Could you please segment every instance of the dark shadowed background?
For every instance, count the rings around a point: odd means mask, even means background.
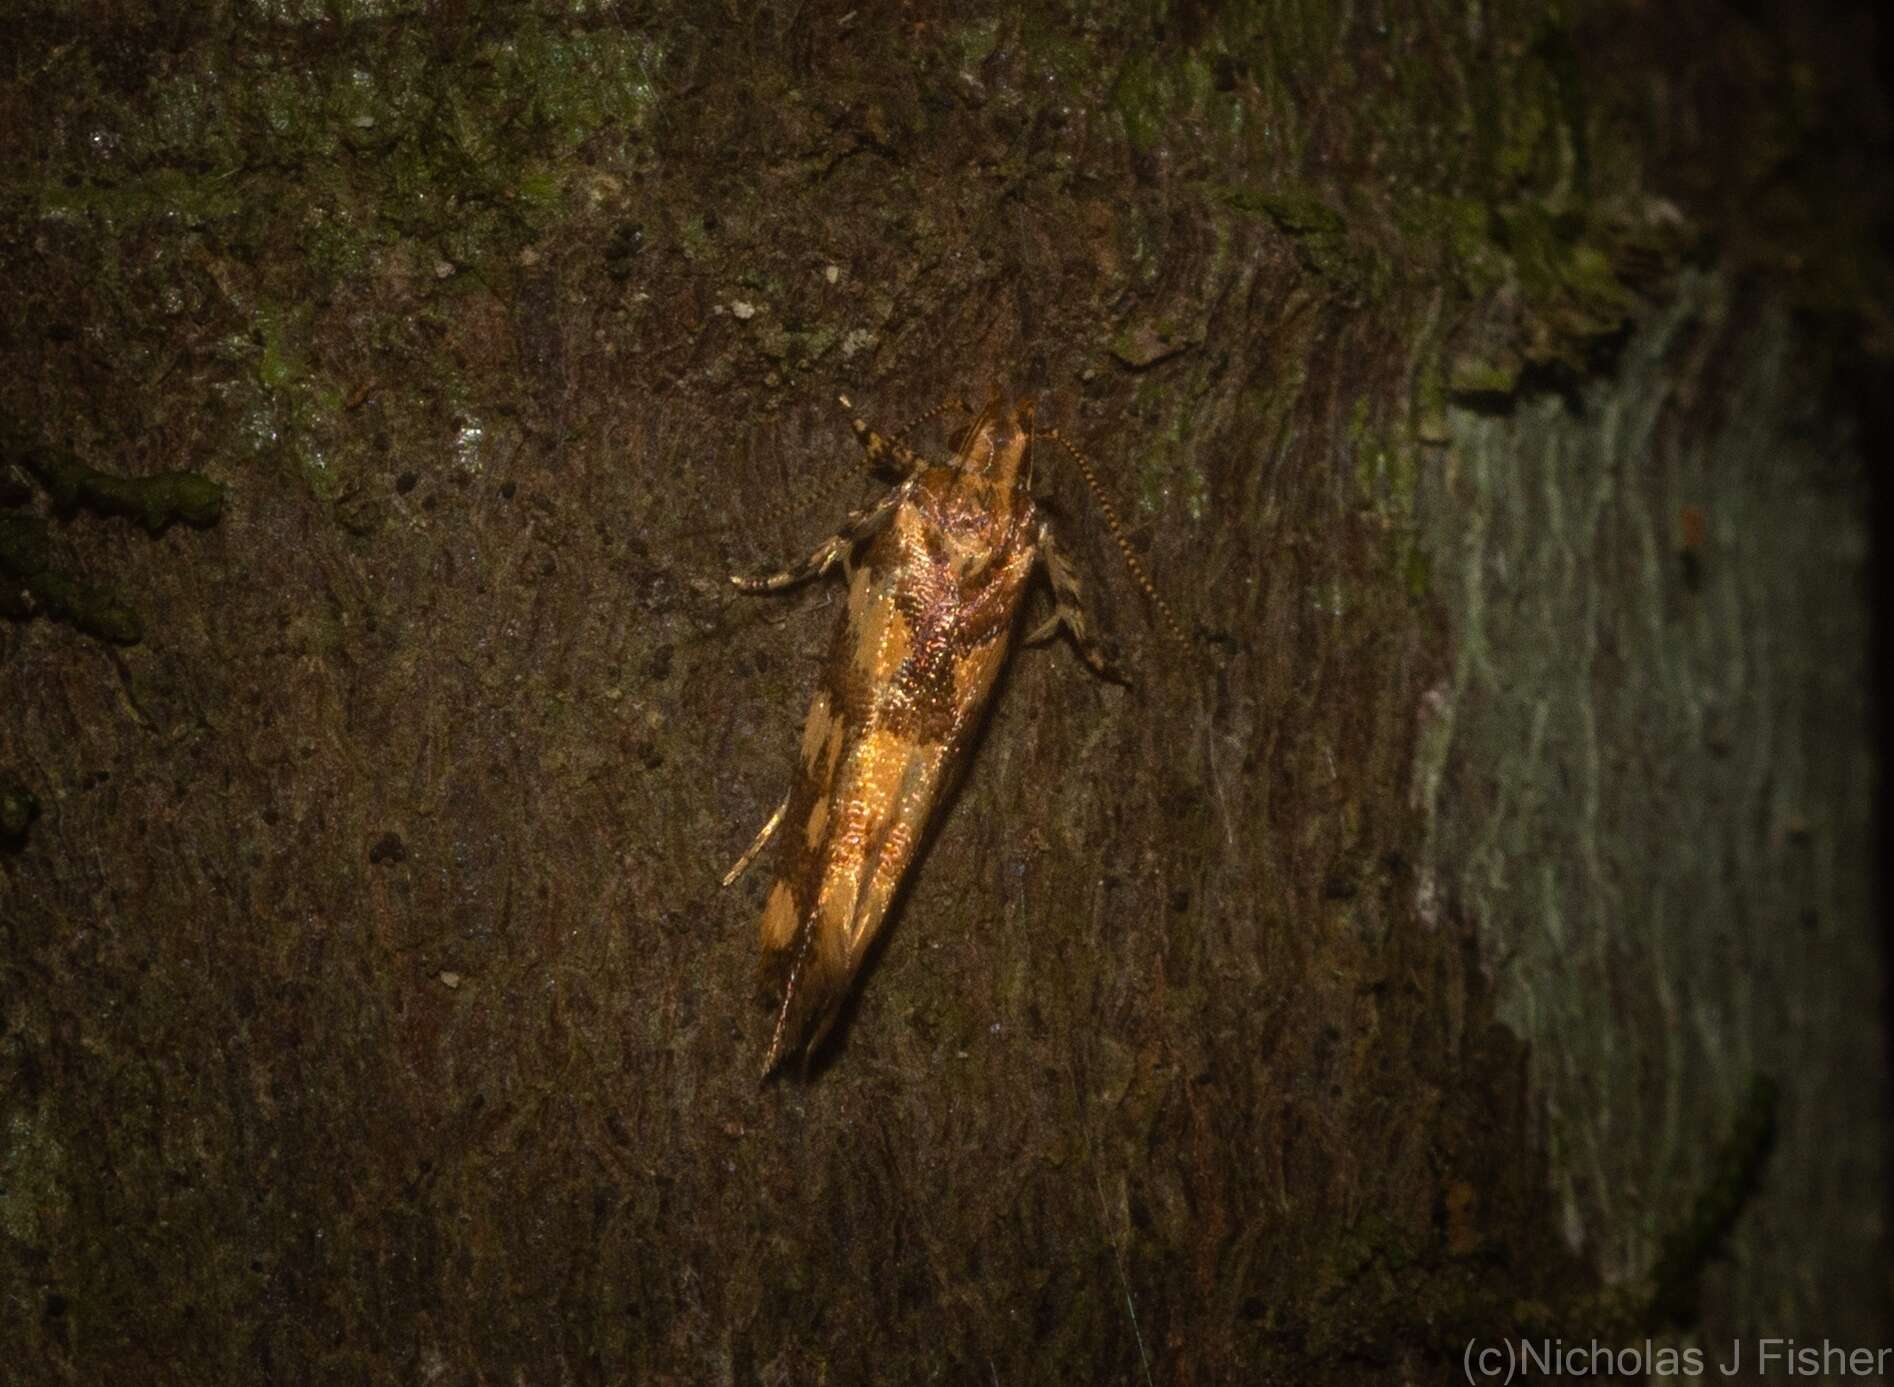
[[[1871,1347],[1889,1340],[1886,961],[1873,894],[1869,459],[1884,459],[1891,301],[1875,7],[1597,0],[1260,0],[1247,4],[539,4],[13,2],[0,80],[0,1337],[19,1382],[1449,1383],[1470,1339],[1703,1347],[1772,1336]],[[836,392],[888,429],[951,394],[1022,393],[1088,450],[1194,648],[1168,644],[1079,480],[1047,449],[1043,477],[1134,682],[1097,682],[1063,643],[1012,660],[972,767],[836,1040],[811,1076],[757,1084],[769,1022],[752,979],[763,875],[716,887],[783,790],[839,588],[741,599],[726,580],[802,552],[868,491]]]

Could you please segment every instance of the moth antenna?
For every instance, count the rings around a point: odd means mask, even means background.
[[[821,480],[792,483],[785,499],[763,507],[760,512],[767,520],[780,522],[803,511],[818,501],[826,499],[857,475],[852,469],[844,468]],[[954,396],[943,400],[907,423],[901,430],[889,437],[891,442],[901,442],[914,430],[950,408],[969,409],[963,397]],[[846,395],[838,395],[837,399],[845,409],[853,411],[854,405]]]
[[[827,499],[858,475],[851,469],[843,468],[820,480],[810,481],[806,477],[794,480],[785,491],[782,499],[759,506],[753,512],[766,522],[779,524],[799,515],[817,502]],[[969,414],[972,408],[963,396],[952,396],[945,399],[911,420],[898,432],[889,436],[889,443],[899,444],[914,430],[950,408]],[[682,537],[693,537],[699,534],[723,532],[729,526],[717,525],[701,529],[685,530]],[[852,413],[855,407],[847,395],[837,395],[837,402]]]
[[[906,439],[913,431],[949,409],[956,409],[963,413],[971,411],[971,407],[963,396],[949,396],[911,420],[891,436],[891,441],[900,442]],[[846,397],[841,397],[846,405]]]
[[[834,474],[817,481],[802,480],[791,484],[786,490],[786,499],[761,506],[758,510],[767,521],[781,522],[801,513],[815,503],[832,495],[853,475],[850,469],[837,469]]]
[[[1118,514],[1098,479],[1094,468],[1084,454],[1061,433],[1056,430],[1045,430],[1046,435],[1059,443],[1074,460],[1105,519],[1112,536],[1135,579],[1158,612],[1172,637],[1185,648],[1194,648],[1180,621],[1170,606],[1157,590],[1144,565],[1131,548]]]

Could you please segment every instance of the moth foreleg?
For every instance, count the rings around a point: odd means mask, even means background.
[[[774,835],[785,815],[789,802],[789,795],[785,794],[784,798],[756,836],[752,843],[735,864],[722,877],[721,886],[726,888],[733,884],[748,868]]]
[[[896,487],[875,504],[851,513],[836,532],[823,541],[811,554],[797,565],[769,574],[757,576],[732,575],[731,582],[745,592],[775,591],[824,573],[846,558],[858,544],[878,530],[893,513],[906,491],[905,485]]]
[[[1038,532],[1038,548],[1053,589],[1056,611],[1026,638],[1026,644],[1036,644],[1052,638],[1062,624],[1070,633],[1084,660],[1099,677],[1115,682],[1124,682],[1103,643],[1091,633],[1085,606],[1083,590],[1076,572],[1061,550],[1049,524],[1042,520]]]
[[[888,438],[874,431],[862,417],[853,414],[853,405],[847,396],[838,395],[837,399],[843,408],[850,411],[852,428],[864,451],[864,459],[870,468],[892,473],[903,478],[915,475],[928,465],[926,460],[898,441],[899,436]],[[908,425],[909,430],[956,402],[948,400],[928,411]]]

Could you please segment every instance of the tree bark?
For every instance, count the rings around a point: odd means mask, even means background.
[[[394,4],[27,7],[0,95],[7,439],[0,527],[0,1336],[27,1381],[1460,1382],[1471,1349],[1602,1346],[1562,1375],[1640,1378],[1665,1350],[1755,1361],[1764,1337],[1872,1349],[1889,1340],[1886,958],[1875,915],[1867,467],[1890,339],[1872,10],[1392,1],[1376,5],[942,7]],[[716,884],[780,797],[839,600],[832,584],[751,599],[726,580],[803,552],[870,490],[836,393],[888,430],[951,394],[1022,393],[1091,456],[1191,645],[1169,639],[1057,449],[1038,463],[1133,683],[1095,681],[1064,643],[1014,655],[972,761],[833,1042],[807,1075],[756,1084],[770,1019],[753,980],[762,883]]]

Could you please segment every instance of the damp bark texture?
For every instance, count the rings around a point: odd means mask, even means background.
[[[1417,0],[1125,6],[220,3],[101,3],[16,6],[0,88],[0,1015],[0,1341],[20,1382],[1450,1382],[1470,1340],[1726,1349],[1733,1340],[1888,1341],[1886,986],[1872,887],[1867,468],[1891,343],[1872,8]],[[756,1082],[771,1017],[754,979],[764,872],[717,886],[785,789],[840,588],[743,597],[727,581],[802,554],[871,492],[836,394],[888,430],[951,395],[1025,397],[1089,454],[1189,643],[1157,622],[1073,466],[1046,447],[1039,470],[1131,686],[1093,679],[1066,643],[1021,651],[850,1010],[810,1073]],[[908,440],[945,453],[951,414]]]

